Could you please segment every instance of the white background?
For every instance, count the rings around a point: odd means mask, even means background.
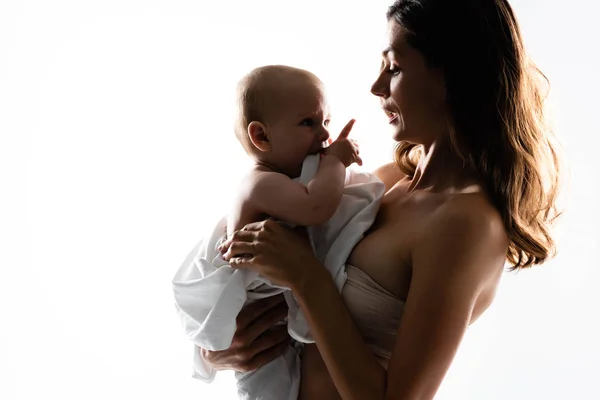
[[[353,116],[358,120],[352,135],[360,141],[365,168],[371,169],[391,159],[392,143],[385,118],[368,89],[378,70],[385,29],[386,1],[168,1],[164,0],[46,1],[0,1],[0,167],[2,179],[2,229],[0,293],[0,399],[234,399],[235,391],[231,373],[222,373],[211,386],[191,379],[191,346],[185,339],[173,306],[171,277],[207,225],[226,211],[230,194],[249,161],[231,133],[234,83],[253,66],[278,62],[306,68],[318,74],[330,89],[336,132]],[[598,7],[594,1],[513,0],[528,49],[553,84],[549,100],[556,129],[571,164],[565,195],[567,210],[558,228],[560,255],[546,265],[517,274],[507,272],[495,302],[484,317],[471,327],[436,399],[600,399],[600,361],[598,229],[599,161],[597,146],[599,102]]]

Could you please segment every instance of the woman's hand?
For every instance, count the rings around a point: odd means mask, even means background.
[[[274,284],[293,289],[303,284],[317,272],[325,270],[316,259],[309,242],[291,229],[282,226],[278,223],[271,220],[267,220],[259,222],[252,223],[237,231],[219,247],[225,260],[229,262],[232,268],[246,268],[256,272],[268,279]]]
[[[231,345],[228,349],[220,351],[212,351],[198,348],[203,358],[216,370],[234,370],[240,372],[248,372],[257,369],[282,354],[291,341],[287,331],[287,325],[273,326],[278,322],[283,320],[287,315],[288,308],[282,294],[254,302],[241,310],[236,320],[237,326]]]

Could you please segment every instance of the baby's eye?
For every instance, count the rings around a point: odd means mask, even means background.
[[[329,125],[330,121],[331,120],[325,120],[324,122],[324,126],[327,127]]]
[[[309,118],[305,118],[307,119],[302,120],[300,124],[300,125],[305,126],[312,126],[314,125],[314,121],[311,119]]]

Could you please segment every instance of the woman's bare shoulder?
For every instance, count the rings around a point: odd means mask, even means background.
[[[395,184],[406,176],[399,168],[395,162],[391,162],[381,166],[373,171],[373,174],[385,184],[386,191],[395,185]]]
[[[488,257],[502,259],[506,252],[509,240],[503,219],[500,213],[483,193],[468,193],[449,196],[447,201],[437,209],[427,225],[425,237],[429,239],[422,246],[438,246],[443,243],[447,245],[451,243],[447,248],[447,256],[456,251],[464,255],[477,253],[481,251],[487,253]]]
[[[432,220],[434,222],[430,228],[434,230],[435,226],[444,226],[448,225],[473,230],[486,231],[493,237],[500,239],[506,236],[506,232],[501,213],[491,202],[489,198],[482,192],[473,192],[450,195],[443,205],[437,210],[436,214]]]
[[[471,225],[475,224],[480,227],[486,226],[497,233],[504,232],[504,226],[501,214],[497,208],[493,205],[488,197],[482,192],[474,192],[470,193],[464,193],[451,195],[440,210],[440,217],[454,220],[460,222],[461,225]]]

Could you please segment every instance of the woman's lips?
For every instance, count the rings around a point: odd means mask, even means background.
[[[384,109],[384,111],[388,117],[388,123],[392,123],[393,122],[398,118],[398,114],[390,111],[386,109]]]

